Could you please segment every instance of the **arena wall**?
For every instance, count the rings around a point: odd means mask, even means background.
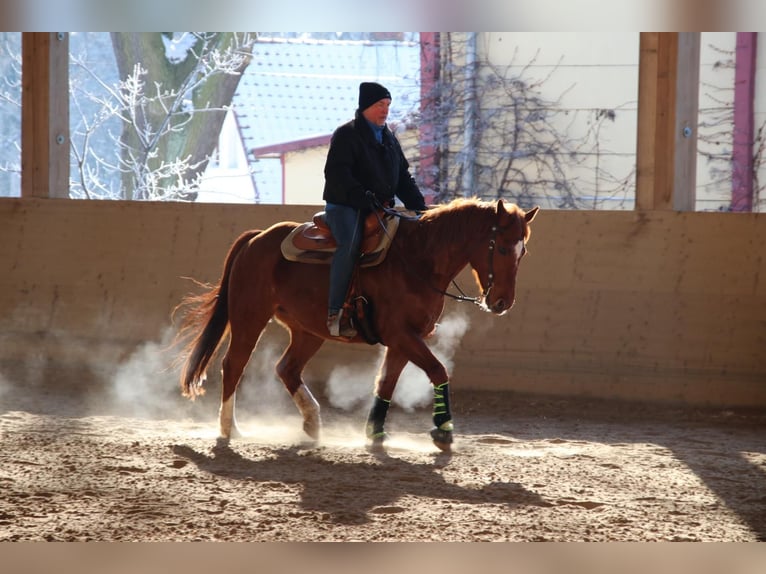
[[[448,302],[444,318],[460,316],[470,324],[453,357],[452,379],[454,387],[721,406],[766,408],[766,216],[758,214],[651,212],[543,211],[537,217],[519,276],[516,307],[504,317],[494,317],[469,304]],[[0,376],[25,383],[27,379],[54,381],[60,385],[99,385],[98,364],[120,364],[145,342],[161,341],[171,328],[171,312],[183,295],[196,290],[193,281],[216,282],[230,243],[245,229],[262,228],[281,220],[306,221],[319,206],[266,206],[20,199],[0,199],[0,316]],[[319,384],[327,370],[337,363],[378,361],[378,347],[327,343],[312,363],[307,375]],[[287,341],[279,326],[271,325],[262,340]],[[467,270],[457,278],[464,291],[476,292]]]

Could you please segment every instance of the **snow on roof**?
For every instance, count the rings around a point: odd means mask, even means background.
[[[232,106],[248,161],[251,165],[259,203],[282,203],[282,175],[279,158],[255,158],[253,150],[268,148],[277,150],[324,141],[340,125],[351,119],[357,106],[359,84],[364,81],[376,81],[387,87],[392,94],[390,121],[395,122],[419,107],[420,81],[420,43],[409,41],[368,41],[262,38],[254,46],[252,60],[244,72],[232,102]]]
[[[357,105],[358,87],[362,81],[376,81],[387,87],[392,94],[391,122],[418,107],[420,83],[420,46],[416,42],[297,40],[259,40],[254,47],[252,60],[243,75],[233,101],[233,105],[244,143],[252,162],[251,149],[332,133],[336,127],[352,118]]]

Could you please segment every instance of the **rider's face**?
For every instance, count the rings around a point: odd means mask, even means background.
[[[367,120],[376,125],[381,126],[385,124],[388,115],[391,102],[391,99],[387,98],[383,98],[362,111],[363,115]]]

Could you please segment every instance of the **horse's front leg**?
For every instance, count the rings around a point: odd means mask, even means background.
[[[446,451],[450,450],[453,439],[453,425],[450,404],[450,398],[449,377],[446,369],[443,365],[433,354],[428,346],[422,338],[413,334],[397,346],[398,352],[389,350],[390,354],[394,353],[398,356],[403,358],[402,366],[397,374],[397,378],[406,362],[410,361],[425,372],[434,388],[434,400],[432,416],[434,427],[430,433],[435,445],[440,449]]]
[[[449,382],[445,381],[444,383],[433,385],[434,393],[433,418],[434,427],[431,431],[430,434],[435,445],[442,450],[446,451],[450,450],[453,439],[453,433],[454,427],[450,407],[450,395]]]
[[[372,407],[369,414],[366,426],[366,435],[373,448],[380,448],[387,437],[384,429],[385,421],[392,396],[400,375],[408,360],[404,355],[388,347],[375,382],[375,392]]]
[[[408,360],[420,368],[425,372],[433,386],[434,398],[432,417],[434,427],[430,432],[433,442],[440,450],[449,451],[453,440],[453,432],[454,428],[450,405],[450,393],[449,376],[445,367],[433,354],[428,346],[422,338],[414,334],[402,343],[402,348],[406,353]]]

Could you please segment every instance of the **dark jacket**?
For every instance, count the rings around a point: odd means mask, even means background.
[[[370,209],[370,203],[366,195],[367,190],[372,191],[382,204],[392,204],[396,195],[408,210],[426,210],[424,198],[409,171],[409,165],[395,136],[388,128],[384,127],[382,136],[383,144],[378,143],[369,124],[362,114],[357,110],[355,119],[337,128],[333,134],[324,169],[325,181],[323,196],[324,201],[343,205],[347,205],[360,209]]]

